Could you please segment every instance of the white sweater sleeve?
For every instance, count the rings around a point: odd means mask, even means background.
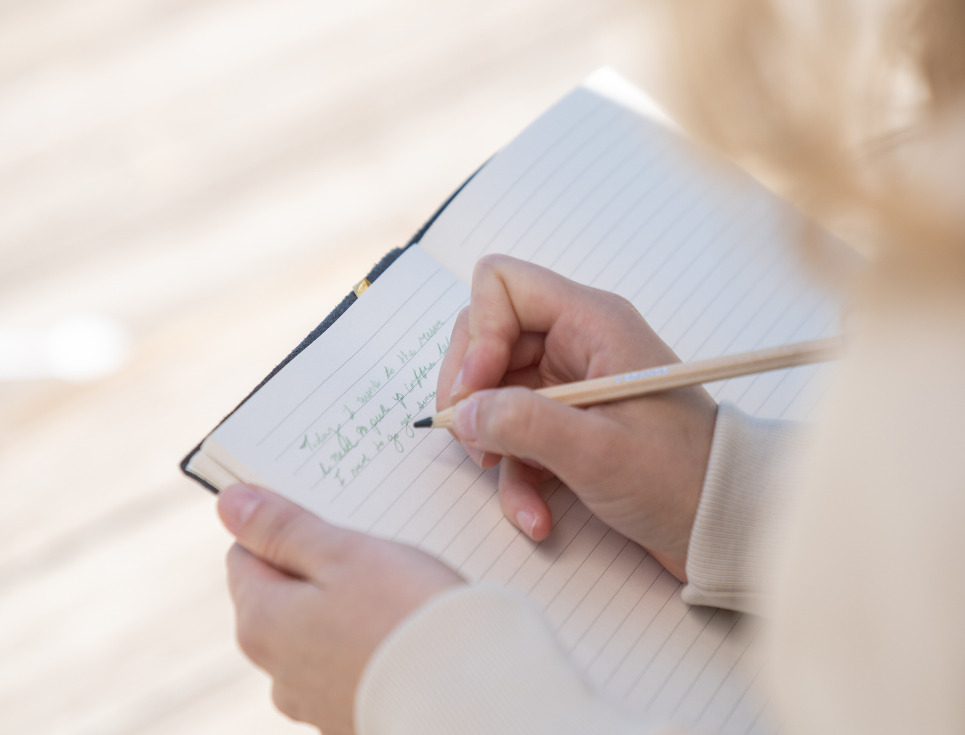
[[[754,418],[723,402],[719,407],[706,477],[690,541],[686,566],[688,581],[681,594],[688,603],[759,613],[765,604],[764,590],[769,589],[769,580],[777,556],[786,508],[789,502],[795,474],[789,459],[796,455],[803,440],[802,426],[789,422]]]
[[[607,733],[611,735],[652,733],[656,725],[648,725],[640,715],[629,713],[588,686],[566,658],[537,608],[521,594],[481,584],[459,587],[432,600],[402,623],[382,644],[368,664],[356,694],[356,731],[361,735],[386,735],[398,733],[481,735]]]

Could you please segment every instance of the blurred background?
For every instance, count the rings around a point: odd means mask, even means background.
[[[0,732],[37,734],[288,733],[308,731],[273,711],[267,681],[237,650],[222,566],[229,539],[216,519],[212,496],[180,475],[177,462],[323,317],[390,247],[404,243],[455,187],[526,124],[598,66],[608,64],[651,89],[661,76],[649,52],[663,27],[651,2],[624,0],[353,0],[0,0]]]

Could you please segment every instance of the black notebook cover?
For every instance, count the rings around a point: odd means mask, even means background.
[[[314,341],[341,317],[341,316],[359,297],[354,290],[347,294],[325,319],[306,336],[228,415],[219,422],[218,426],[230,417],[233,413],[303,350]],[[474,177],[482,167],[479,168],[459,187],[455,190],[404,246],[393,248],[369,271],[365,278],[369,283],[373,282],[409,247],[420,242],[426,232],[446,208]],[[200,449],[203,440],[182,459],[180,466],[183,473],[214,493],[219,492],[216,488],[197,475],[188,470],[188,464]]]

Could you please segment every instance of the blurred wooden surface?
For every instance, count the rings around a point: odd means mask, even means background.
[[[6,0],[0,3],[0,333],[37,334],[73,314],[112,318],[132,336],[130,357],[120,370],[93,382],[71,383],[45,378],[0,381],[0,732],[40,734],[279,733],[305,731],[272,710],[267,680],[237,653],[222,560],[230,541],[216,520],[211,496],[179,475],[176,463],[324,315],[388,248],[405,241],[457,184],[539,112],[599,65],[609,64],[640,80],[647,54],[647,7],[637,0],[490,0],[486,3],[437,0],[333,2],[298,0]]]

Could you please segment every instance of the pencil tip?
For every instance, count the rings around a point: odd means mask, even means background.
[[[426,418],[415,421],[412,425],[415,428],[431,428],[433,422],[431,417]]]

